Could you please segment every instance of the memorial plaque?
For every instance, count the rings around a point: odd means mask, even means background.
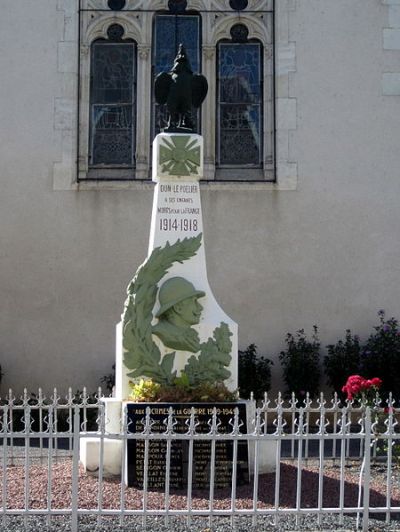
[[[173,407],[174,431],[178,434],[187,433],[192,406],[195,410],[196,433],[207,434],[211,427],[213,408],[217,408],[218,433],[229,434],[233,430],[234,409],[239,408],[240,432],[246,433],[246,409],[243,403],[185,403],[181,404],[153,403],[129,403],[127,409],[129,433],[143,433],[145,421],[146,407],[150,408],[153,433],[165,432],[169,408]],[[214,466],[214,485],[215,489],[230,487],[232,482],[233,456],[233,440],[221,440],[215,442],[215,462],[211,465],[212,453],[212,439],[196,440],[193,445],[193,463],[192,485],[194,489],[208,489],[210,484],[210,470]],[[167,440],[149,439],[148,444],[147,485],[149,489],[165,489]],[[172,439],[171,444],[170,477],[170,488],[181,489],[187,487],[188,477],[189,440]],[[132,439],[127,441],[127,484],[142,489],[144,481],[145,449],[145,439]],[[247,441],[238,441],[237,454],[237,485],[245,484],[249,481]]]

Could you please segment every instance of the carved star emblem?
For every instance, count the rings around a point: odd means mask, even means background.
[[[198,173],[198,168],[200,165],[200,148],[197,139],[191,139],[191,136],[172,136],[171,137],[163,139],[164,144],[160,145],[159,158],[160,165],[162,166],[162,172],[165,173],[176,176],[187,176]]]

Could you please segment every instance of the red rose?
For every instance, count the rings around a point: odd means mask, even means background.
[[[348,378],[346,384],[342,389],[343,393],[347,393],[347,399],[352,400],[355,396],[363,391],[368,389],[372,385],[369,385],[366,379],[359,375],[353,375]]]
[[[361,376],[357,375],[353,375],[348,378],[346,385],[353,395],[355,395],[359,393],[367,388],[367,381]]]
[[[372,388],[378,389],[382,384],[382,380],[379,378],[366,379],[359,375],[353,375],[348,377],[346,384],[342,387],[342,392],[347,394],[347,400],[353,400],[353,398],[359,394]]]
[[[369,382],[371,386],[378,388],[382,385],[382,380],[380,378],[376,377],[371,379],[367,382]]]
[[[350,390],[346,385],[342,387],[342,392],[347,394],[347,399],[351,401],[353,398],[353,396]]]

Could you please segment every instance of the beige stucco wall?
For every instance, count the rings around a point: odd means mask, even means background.
[[[288,96],[297,101],[297,121],[289,136],[292,161],[297,163],[297,189],[292,191],[228,187],[218,190],[203,186],[202,195],[209,280],[216,297],[226,312],[239,324],[239,345],[244,348],[251,342],[258,344],[260,353],[276,356],[284,345],[285,332],[318,324],[323,345],[336,340],[348,327],[365,337],[377,321],[376,314],[380,308],[400,318],[400,222],[399,135],[400,95],[385,95],[384,74],[399,71],[400,51],[384,44],[384,29],[389,26],[389,12],[395,0],[290,0],[289,41],[296,44],[296,71],[289,74]],[[55,101],[67,84],[74,85],[74,72],[67,76],[59,71],[61,19],[55,0],[15,0],[3,8],[0,23],[0,63],[2,78],[0,85],[0,223],[1,231],[0,260],[0,359],[5,375],[0,389],[3,394],[8,386],[50,389],[54,386],[94,389],[113,363],[115,325],[122,311],[126,285],[146,255],[152,199],[151,186],[136,190],[54,190],[54,163],[62,159],[61,129],[55,126]],[[71,46],[63,49],[73,65],[76,50]],[[279,388],[279,365],[274,366],[274,388]]]

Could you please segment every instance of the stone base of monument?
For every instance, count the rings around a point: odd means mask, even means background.
[[[121,476],[121,471],[123,444],[120,438],[112,438],[112,434],[119,435],[121,431],[122,401],[112,398],[104,398],[100,400],[105,404],[105,431],[107,435],[111,435],[111,437],[103,438],[103,444],[101,443],[101,439],[97,434],[92,436],[86,437],[80,439],[80,462],[86,472],[93,474],[98,474],[100,466],[100,462],[101,444],[103,447],[103,476]]]
[[[243,424],[239,432],[251,434],[254,430],[255,406],[252,401],[241,401],[236,403],[144,403],[123,402],[117,399],[109,398],[101,400],[105,403],[105,429],[108,437],[103,439],[104,450],[103,461],[103,476],[121,475],[123,444],[120,438],[112,439],[113,434],[121,434],[121,419],[126,406],[130,433],[142,432],[147,407],[151,407],[152,432],[166,431],[164,421],[168,415],[168,409],[172,406],[177,423],[173,429],[178,433],[187,432],[188,427],[186,423],[190,418],[191,407],[195,407],[196,433],[207,433],[210,429],[209,422],[212,418],[213,407],[217,408],[218,428],[219,432],[231,433],[232,429],[230,422],[233,418],[234,408],[239,408],[239,418]],[[192,478],[192,485],[194,489],[208,488],[211,453],[211,440],[204,439],[193,443]],[[143,439],[133,439],[128,439],[126,466],[123,476],[127,485],[141,488],[143,480],[144,452],[145,444]],[[148,489],[165,488],[166,445],[165,441],[156,440],[149,442]],[[179,489],[186,486],[188,469],[189,441],[171,440],[171,462],[170,487]],[[215,488],[231,486],[233,442],[229,440],[215,442]],[[237,471],[237,481],[238,485],[247,483],[254,472],[254,463],[255,443],[244,440],[238,442]],[[97,473],[100,466],[101,441],[99,436],[81,438],[80,453],[80,462],[88,473]],[[276,441],[258,442],[258,474],[274,472],[276,468]]]
[[[258,441],[258,470],[259,474],[262,474],[275,472],[276,468],[276,461],[277,441],[271,440],[267,441]],[[256,417],[256,405],[254,401],[245,401],[246,406],[247,424],[247,429],[249,435],[256,429],[254,425]],[[254,473],[255,455],[255,442],[249,442],[248,446],[249,468],[251,477]]]
[[[121,440],[103,439],[103,451],[101,451],[101,439],[97,436],[82,438],[80,444],[80,460],[86,472],[93,474],[98,474],[100,466],[100,451],[103,455],[103,476],[108,477],[121,476],[122,450],[122,445]]]

